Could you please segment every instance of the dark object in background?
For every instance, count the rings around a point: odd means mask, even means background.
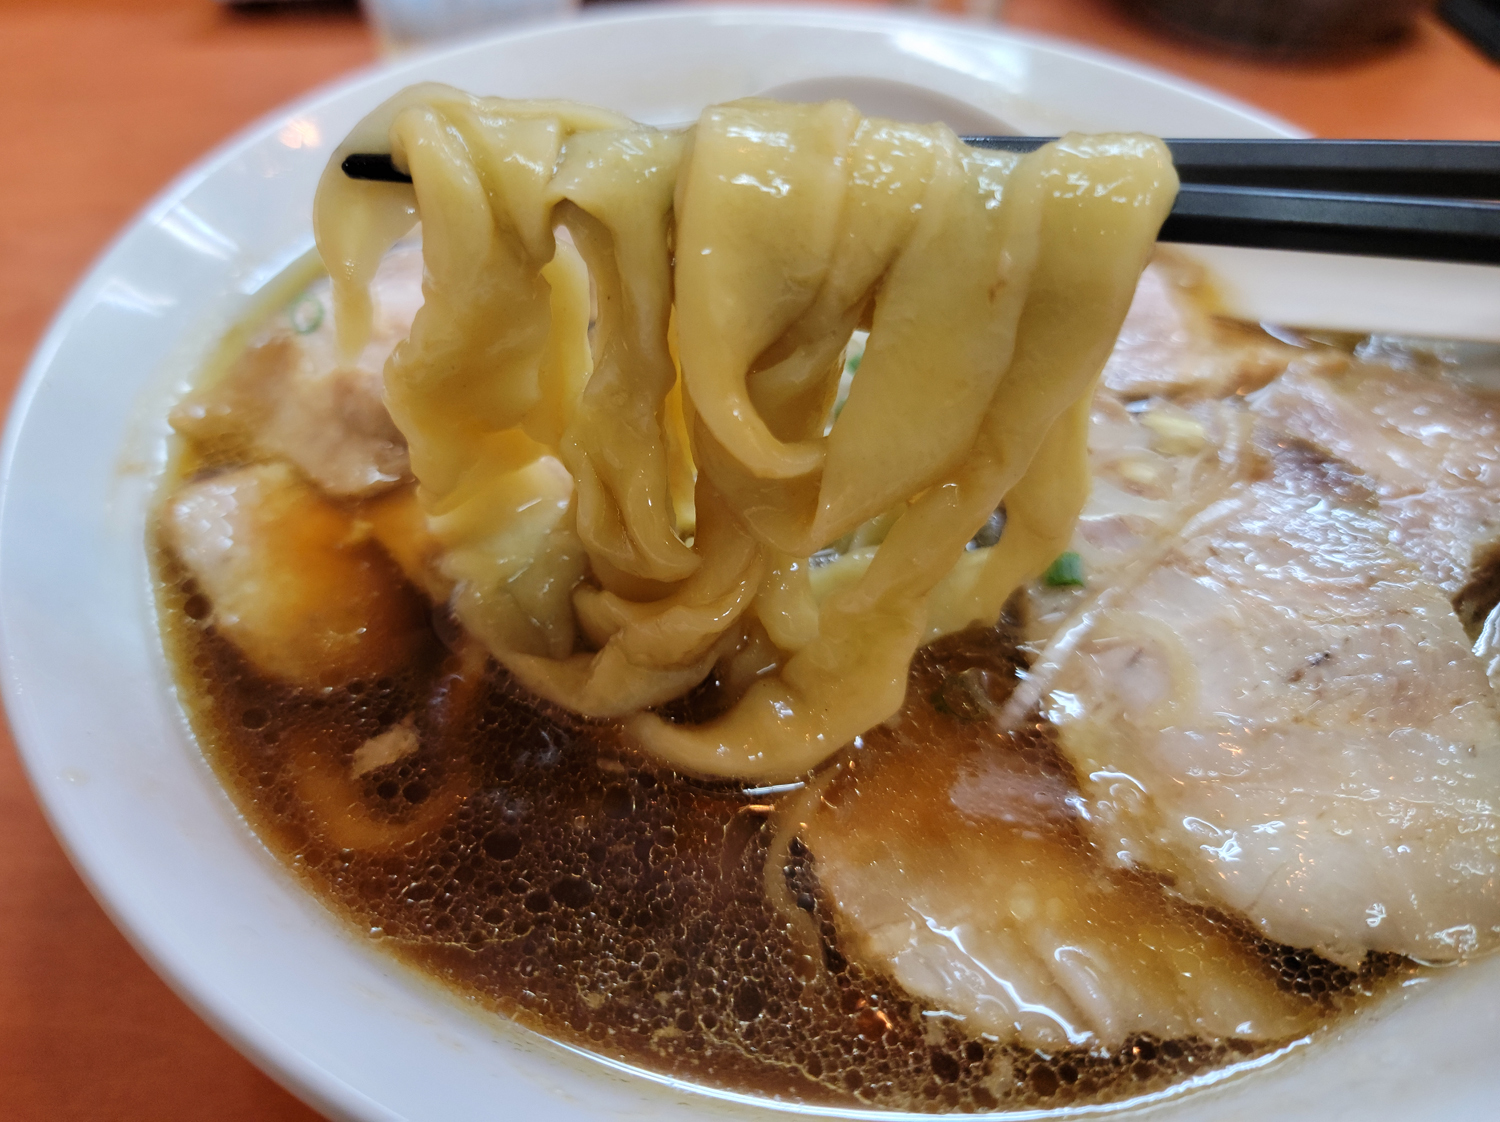
[[[1433,0],[1123,0],[1126,7],[1154,23],[1199,40],[1205,40],[1262,58],[1300,61],[1371,53],[1401,42],[1419,14],[1433,6]]]
[[[1444,0],[1439,9],[1442,18],[1492,61],[1500,62],[1500,0]]]

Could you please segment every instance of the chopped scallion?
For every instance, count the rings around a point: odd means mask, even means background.
[[[1058,556],[1043,576],[1044,583],[1052,587],[1073,586],[1081,586],[1085,585],[1083,564],[1080,555],[1073,551],[1067,551]]]

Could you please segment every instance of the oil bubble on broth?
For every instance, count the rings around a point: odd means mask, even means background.
[[[839,921],[819,882],[817,854],[794,836],[778,873],[795,904],[817,926],[816,960],[811,960],[764,889],[773,837],[772,797],[653,768],[623,744],[617,724],[582,721],[525,693],[491,661],[472,682],[437,635],[401,674],[303,698],[261,677],[202,620],[195,587],[167,553],[158,554],[165,626],[181,671],[198,685],[190,699],[194,721],[212,761],[264,840],[329,904],[399,957],[468,996],[539,1031],[641,1067],[711,1086],[804,1102],[925,1111],[974,1111],[1071,1106],[1133,1099],[1273,1052],[1290,1042],[1132,1036],[1113,1049],[1064,1048],[1042,1052],[975,1033],[844,954]],[[977,723],[949,698],[955,680],[978,669],[997,692],[1010,689],[1021,661],[1012,628],[973,629],[925,650],[913,669],[908,704],[891,740],[974,741]],[[358,746],[413,715],[422,734],[420,751],[369,772],[349,794],[370,821],[391,829],[396,844],[364,850],[342,849],[299,793],[299,756],[310,747],[345,770]],[[1278,988],[1323,1024],[1352,1011],[1410,967],[1376,957],[1355,972],[1295,949],[1268,944],[1223,915],[1203,910],[1197,921],[1264,963]],[[1044,727],[996,747],[1024,771],[1068,780],[1069,771]],[[403,840],[400,830],[459,781],[465,796],[430,833]],[[855,752],[900,751],[896,743]]]

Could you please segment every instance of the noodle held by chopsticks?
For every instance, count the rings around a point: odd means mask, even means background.
[[[1161,142],[1139,136],[1069,137],[1024,156],[968,149],[947,129],[862,118],[850,104],[794,105],[752,100],[709,108],[688,133],[667,133],[572,103],[481,99],[436,85],[399,94],[359,126],[332,160],[317,195],[317,241],[333,278],[344,347],[357,347],[369,318],[368,281],[380,256],[421,218],[427,300],[384,374],[391,414],[407,439],[430,530],[440,541],[457,617],[530,690],[586,716],[623,717],[642,748],[684,771],[771,781],[802,773],[901,707],[911,655],[927,637],[996,616],[1007,595],[1056,557],[1086,496],[1086,405],[1177,186]],[[673,724],[648,711],[693,690],[715,666],[749,686],[723,715],[700,725]],[[413,185],[349,181],[338,169],[345,153],[389,147]],[[809,556],[874,524],[884,539],[839,557],[813,581]],[[858,327],[871,333],[847,399],[834,415],[846,344]],[[965,549],[1000,504],[1009,520],[996,546]],[[597,295],[597,322],[589,344],[590,276]]]

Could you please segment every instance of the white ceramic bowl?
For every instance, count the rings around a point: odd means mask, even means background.
[[[471,1010],[385,957],[312,899],[258,844],[198,754],[174,695],[155,627],[144,546],[145,513],[164,454],[166,406],[259,289],[311,245],[309,210],[315,180],[332,146],[365,111],[410,81],[437,79],[491,94],[575,97],[655,122],[687,121],[705,104],[819,78],[909,83],[1035,134],[1068,128],[1141,129],[1165,135],[1285,135],[1279,123],[1157,74],[1062,45],[960,25],[846,11],[753,9],[644,10],[528,30],[367,72],[277,114],[229,143],[175,183],[130,226],[76,290],[38,350],[12,414],[4,448],[0,543],[0,626],[5,704],[37,791],[81,873],[137,948],[212,1025],[292,1090],[334,1117],[357,1119],[766,1119],[768,1106],[625,1072]],[[1429,978],[1340,1033],[1252,1074],[1160,1102],[1151,1111],[1170,1119],[1445,1119],[1481,1116],[1500,1098],[1500,1072],[1491,1055],[1500,1014],[1500,959]]]

